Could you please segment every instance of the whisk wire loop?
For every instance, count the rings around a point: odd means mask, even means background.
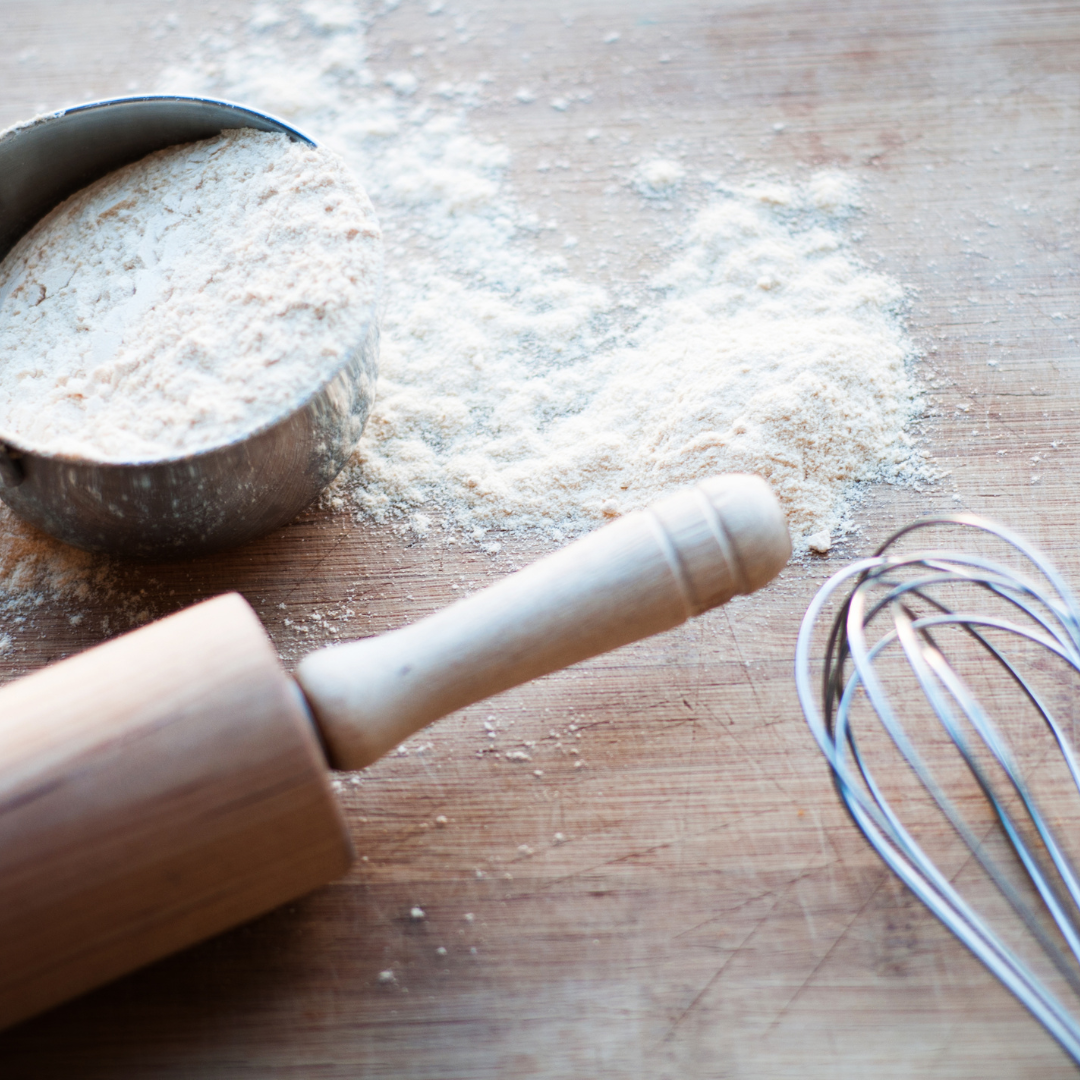
[[[1051,832],[1003,739],[964,682],[950,666],[922,626],[924,642],[921,648],[916,637],[916,624],[904,613],[897,613],[897,628],[908,660],[930,704],[998,818],[1024,868],[1073,953],[1080,960],[1080,935],[1064,902],[1022,836],[1018,824],[995,789],[930,673],[944,687],[1008,778],[1045,845],[1075,904],[1080,896],[1073,867]],[[934,799],[989,874],[1076,992],[1080,993],[1080,980],[1062,957],[1058,948],[1044,932],[1032,913],[991,859],[984,857],[983,844],[977,840],[958,815],[931,789]]]
[[[840,759],[838,774],[841,795],[852,817],[891,869],[930,909],[1029,1009],[1075,1058],[1080,1052],[1080,1034],[1069,1015],[1042,983],[993,932],[926,855],[890,807],[865,765],[849,729],[849,746],[875,800],[870,804],[850,779],[845,762]]]
[[[796,645],[796,688],[812,734],[829,763],[837,790],[851,817],[890,868],[1017,997],[1080,1065],[1080,1024],[1061,1000],[985,919],[932,860],[886,796],[856,738],[851,714],[857,700],[865,698],[893,745],[942,814],[1072,990],[1080,996],[1080,875],[1051,827],[1006,737],[949,657],[938,632],[955,641],[969,640],[1008,676],[1043,722],[1061,753],[1073,785],[1080,793],[1080,767],[1068,736],[1049,705],[1009,652],[1033,648],[1054,656],[1080,676],[1080,609],[1060,574],[1036,549],[1006,527],[966,514],[922,519],[895,533],[875,554],[834,573],[809,604]],[[981,837],[948,794],[905,726],[911,715],[897,713],[877,666],[889,649],[905,661],[939,726],[993,812],[989,829]],[[1001,540],[1025,558],[1037,577],[975,554],[945,550],[899,553],[894,547],[901,538],[931,526],[960,526]],[[1017,868],[1046,912],[1041,918],[986,846],[995,821],[1017,860]],[[813,690],[810,647],[823,612],[846,589],[827,637],[819,696]],[[935,594],[940,589],[969,590],[1006,604],[1006,617],[951,606]],[[1048,928],[1052,925],[1062,937],[1071,959]],[[880,624],[871,643],[870,624]]]

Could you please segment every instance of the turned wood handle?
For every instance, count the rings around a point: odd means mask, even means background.
[[[376,637],[322,649],[303,659],[296,674],[319,726],[333,767],[361,769],[434,719],[503,690],[597,654],[668,629],[739,594],[750,593],[770,581],[786,563],[792,550],[782,511],[767,484],[756,475],[718,476],[620,519],[490,587],[408,627]]]

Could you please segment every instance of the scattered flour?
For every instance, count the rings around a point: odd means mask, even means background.
[[[635,184],[639,192],[647,197],[669,197],[673,191],[686,176],[685,169],[677,162],[669,159],[657,158],[644,163],[638,169]]]
[[[437,271],[413,280],[413,302],[387,311],[381,401],[345,485],[373,515],[411,510],[418,532],[449,515],[458,527],[525,529],[542,525],[568,532],[648,503],[672,488],[724,470],[760,472],[774,486],[796,534],[839,526],[843,490],[851,481],[899,473],[912,456],[904,430],[913,398],[903,362],[910,347],[891,312],[903,297],[897,285],[866,271],[844,252],[837,232],[802,222],[807,192],[795,187],[782,217],[752,189],[732,191],[700,213],[676,259],[653,280],[659,299],[634,330],[606,342],[591,342],[590,327],[612,304],[600,289],[564,278],[534,283],[510,296],[466,285]]]
[[[913,351],[899,317],[902,289],[867,269],[848,250],[840,224],[858,207],[858,185],[842,172],[826,169],[801,182],[769,181],[735,187],[717,184],[640,305],[567,273],[565,261],[539,253],[534,236],[545,227],[513,198],[505,179],[508,151],[468,133],[468,110],[482,99],[481,83],[426,87],[393,73],[380,81],[366,67],[363,33],[356,24],[298,47],[304,26],[292,25],[287,49],[277,30],[219,40],[197,59],[166,74],[162,88],[222,94],[285,116],[342,153],[372,195],[387,235],[389,259],[378,399],[355,459],[335,485],[334,496],[353,500],[362,516],[403,521],[419,536],[445,529],[481,538],[487,530],[539,531],[560,540],[713,472],[735,469],[761,472],[777,490],[801,551],[811,534],[843,531],[853,481],[912,478],[924,468],[904,429],[920,406],[904,364]],[[683,163],[659,157],[638,167],[626,180],[647,197],[683,193],[690,178]]]
[[[323,1],[292,8],[262,1],[239,32],[207,34],[202,54],[163,73],[159,90],[218,94],[283,116],[340,154],[375,200],[389,253],[378,400],[359,451],[333,491],[333,505],[354,504],[360,517],[398,521],[420,536],[447,529],[481,538],[487,529],[537,530],[559,540],[708,472],[731,468],[758,470],[778,488],[801,551],[843,531],[853,480],[910,480],[925,470],[904,429],[920,406],[903,364],[911,349],[897,313],[902,290],[864,267],[847,249],[842,223],[860,206],[856,180],[839,170],[825,170],[800,181],[712,186],[688,165],[660,155],[625,173],[626,185],[643,195],[643,210],[667,199],[674,208],[700,205],[696,220],[672,239],[666,265],[642,291],[623,282],[616,293],[570,274],[563,259],[539,252],[537,238],[553,226],[515,200],[507,180],[508,150],[469,133],[468,112],[493,92],[514,99],[513,85],[486,90],[483,81],[433,84],[399,68],[378,78],[367,65],[363,12],[356,4]],[[96,564],[62,548],[0,518],[0,581],[77,582],[81,572],[91,586]]]
[[[0,430],[31,449],[114,461],[149,460],[185,454],[221,444],[269,422],[332,375],[367,330],[381,273],[381,244],[370,203],[338,156],[294,141],[282,134],[244,130],[165,150],[118,170],[69,198],[19,241],[0,267]]]
[[[0,505],[0,610],[22,609],[35,606],[50,598],[60,597],[78,604],[111,591],[113,582],[110,564],[103,558],[67,546],[23,522],[5,506]]]

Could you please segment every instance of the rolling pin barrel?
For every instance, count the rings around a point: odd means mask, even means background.
[[[237,595],[227,595],[199,605],[5,686],[0,692],[0,1028],[284,903],[344,873],[351,861],[351,845],[307,711],[252,609]]]
[[[672,627],[739,594],[752,592],[772,579],[789,559],[792,548],[782,512],[768,485],[758,476],[734,475],[716,477],[612,523],[485,590],[399,631],[314,652],[302,661],[296,673],[336,768],[363,768],[431,721],[490,695],[584,659]]]

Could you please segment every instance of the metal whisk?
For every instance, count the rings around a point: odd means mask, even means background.
[[[1066,846],[1061,821],[1070,814],[1074,835],[1080,818],[1080,773],[1070,731],[1080,706],[1080,608],[1056,569],[1012,531],[971,514],[920,520],[892,536],[876,553],[841,570],[822,587],[806,611],[796,647],[796,682],[802,708],[852,818],[891,869],[1033,1014],[1080,1065],[1080,1024],[1064,1003],[1080,991],[1080,879]],[[1005,544],[1008,562],[951,550],[896,551],[900,538],[932,527],[959,527],[977,548]],[[825,644],[821,683],[813,677],[827,615],[837,607]]]

